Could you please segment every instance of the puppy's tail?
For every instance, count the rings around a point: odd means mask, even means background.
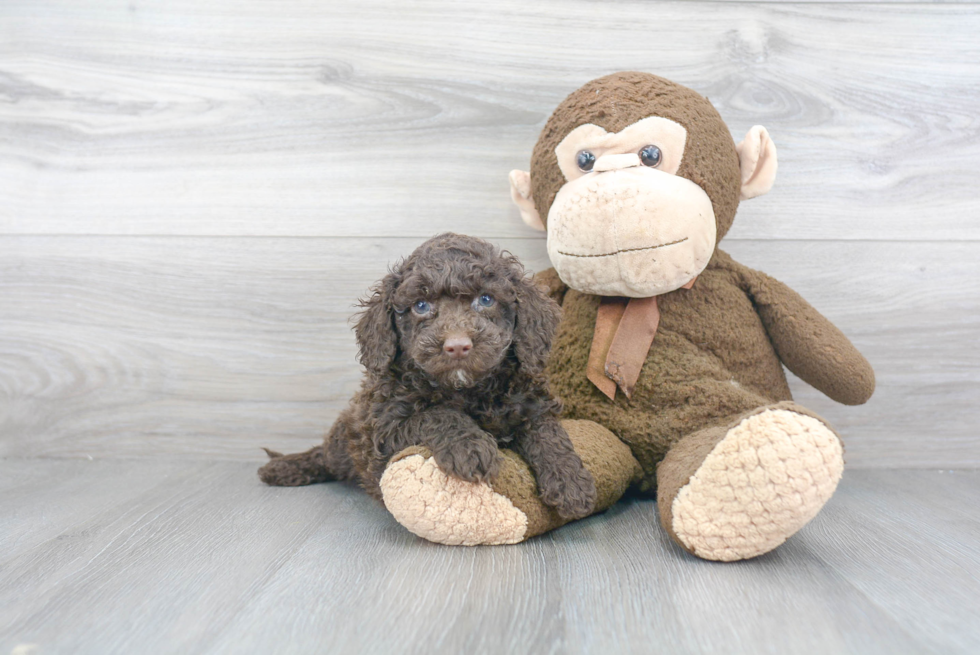
[[[257,471],[261,480],[271,486],[302,486],[336,479],[331,473],[328,467],[323,444],[302,453],[284,455],[275,451],[263,448],[271,460]]]

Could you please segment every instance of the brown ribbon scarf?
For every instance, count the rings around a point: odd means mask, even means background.
[[[587,366],[587,378],[610,399],[614,399],[617,387],[630,399],[641,369],[657,331],[660,318],[657,296],[645,298],[602,297],[598,310],[594,334]],[[682,287],[689,290],[693,285],[696,277]]]

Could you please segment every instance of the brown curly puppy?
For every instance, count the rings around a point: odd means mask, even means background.
[[[272,460],[259,470],[260,478],[269,485],[292,486],[335,480],[353,480],[380,501],[379,481],[391,456],[412,445],[428,446],[441,470],[468,481],[489,481],[497,474],[500,447],[509,447],[521,455],[535,473],[541,499],[568,520],[592,513],[596,500],[596,487],[558,420],[561,404],[549,394],[543,373],[552,338],[560,317],[558,306],[528,280],[518,259],[479,239],[448,233],[425,242],[376,286],[355,328],[360,360],[367,370],[361,388],[327,434],[324,444],[303,453],[286,456],[267,450]]]

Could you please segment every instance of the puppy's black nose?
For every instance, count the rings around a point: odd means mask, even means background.
[[[471,339],[465,336],[454,335],[446,339],[443,346],[444,352],[452,358],[457,359],[461,359],[467,356],[473,345]]]

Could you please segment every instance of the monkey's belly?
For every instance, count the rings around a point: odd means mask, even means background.
[[[661,322],[631,399],[627,400],[620,390],[611,402],[585,377],[598,299],[571,292],[563,306],[565,314],[554,344],[548,372],[552,391],[563,400],[565,418],[594,420],[622,438],[650,476],[671,446],[686,435],[763,405],[791,399],[782,368],[757,315],[742,290],[718,289],[716,284],[702,285],[726,299],[724,305],[693,295],[664,298]]]
[[[651,475],[672,445],[688,434],[724,422],[729,418],[764,405],[791,399],[790,394],[765,394],[745,386],[719,366],[711,366],[712,355],[691,356],[688,352],[681,362],[671,362],[678,351],[671,351],[661,360],[653,352],[645,365],[632,398],[627,400],[620,390],[611,402],[583,376],[574,380],[565,377],[551,388],[564,402],[564,418],[592,420],[607,428],[627,443],[647,473]]]

